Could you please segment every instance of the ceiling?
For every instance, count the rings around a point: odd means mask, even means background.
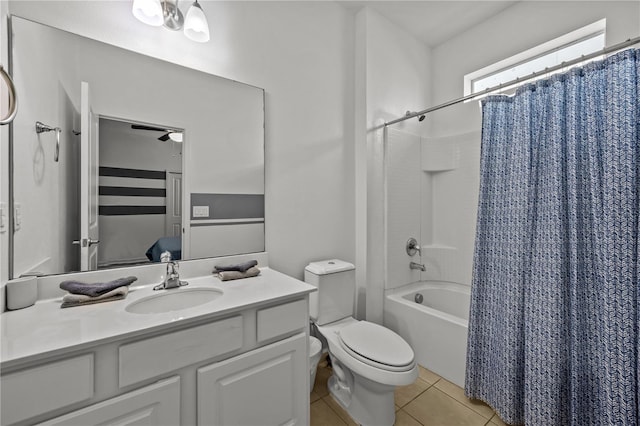
[[[366,5],[376,11],[420,40],[430,47],[434,47],[480,23],[494,15],[516,3],[518,1],[487,1],[483,0],[465,1],[450,0],[446,1],[418,0],[408,1],[366,1],[346,0],[338,2],[349,10],[358,10]]]

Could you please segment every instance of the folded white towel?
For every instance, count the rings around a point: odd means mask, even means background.
[[[123,299],[127,296],[129,289],[126,285],[114,289],[99,296],[90,296],[70,293],[65,295],[62,300],[61,308],[65,308],[70,307],[98,303],[106,302]]]

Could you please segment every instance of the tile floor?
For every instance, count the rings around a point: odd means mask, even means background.
[[[395,393],[396,415],[395,426],[467,426],[490,426],[505,425],[490,407],[482,402],[468,399],[464,395],[463,389],[428,370],[420,367],[419,377],[413,384],[398,388]],[[331,369],[324,358],[319,364],[313,390],[310,395],[311,409],[311,426],[358,426],[329,394],[327,388],[327,381],[331,373]]]

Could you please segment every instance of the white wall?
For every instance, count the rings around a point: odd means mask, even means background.
[[[339,5],[327,2],[201,2],[212,29],[212,40],[204,45],[192,42],[179,33],[143,25],[131,15],[131,1],[10,2],[12,13],[92,38],[162,59],[264,88],[266,92],[266,245],[273,268],[302,279],[304,266],[310,261],[331,257],[354,261],[353,82],[353,16]]]
[[[434,48],[432,54],[433,102],[437,104],[463,96],[463,75],[470,73],[601,19],[607,18],[606,42],[608,46],[640,35],[640,3],[636,1],[522,1],[452,39]],[[470,284],[477,209],[481,116],[478,102],[469,102],[444,109],[429,115],[431,135],[437,138],[425,140],[425,144],[438,144],[441,140],[436,137],[449,137],[449,141],[459,148],[459,167],[454,170],[433,174],[431,203],[433,207],[426,211],[423,221],[432,225],[425,227],[423,238],[435,247],[426,251],[427,262],[435,265],[429,278],[441,279]]]
[[[360,230],[357,241],[358,257],[358,315],[364,316],[363,290],[366,285],[366,318],[371,321],[382,323],[382,310],[387,253],[386,253],[384,181],[384,141],[383,130],[375,128],[384,122],[403,116],[407,110],[418,110],[428,106],[430,86],[430,53],[428,47],[376,12],[367,7],[358,12],[356,23],[358,68],[356,79],[359,113],[365,120],[366,128],[359,130],[356,145],[358,161],[357,168],[358,218],[367,217],[366,224],[359,224]],[[401,205],[392,206],[389,218],[395,224],[404,224],[419,233],[419,219],[404,215],[405,210]],[[426,123],[414,119],[393,127],[414,134],[426,133]],[[404,250],[403,247],[394,247],[390,250]]]

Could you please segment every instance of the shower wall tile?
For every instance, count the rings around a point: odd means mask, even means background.
[[[394,288],[420,280],[420,271],[409,269],[409,262],[414,261],[420,263],[420,256],[416,255],[411,257],[407,254],[405,248],[407,240],[412,236],[420,242],[421,218],[421,197],[420,193],[421,171],[421,154],[420,137],[393,129],[389,129],[386,144],[386,162],[385,166],[386,174],[386,245],[387,255],[385,289]]]

